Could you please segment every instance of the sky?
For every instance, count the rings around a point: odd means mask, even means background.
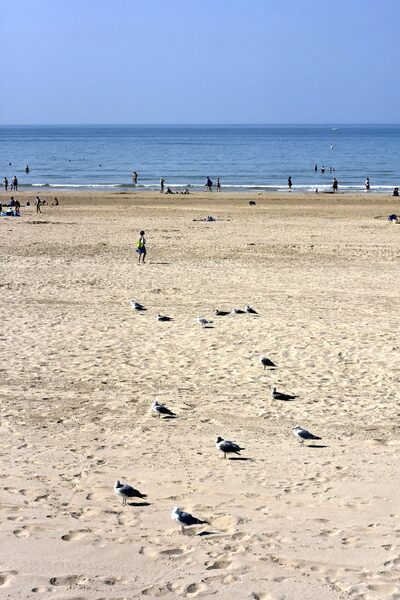
[[[0,41],[0,124],[65,124],[272,123],[399,123],[400,95],[400,0],[0,0],[3,20]]]

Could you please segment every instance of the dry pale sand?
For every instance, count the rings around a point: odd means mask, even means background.
[[[21,219],[1,219],[1,392],[0,589],[2,598],[107,599],[144,598],[197,598],[281,600],[400,598],[399,373],[399,284],[400,226],[388,224],[385,216],[399,210],[397,199],[375,195],[256,196],[257,207],[248,207],[249,196],[221,194],[168,197],[155,194],[58,194],[62,205],[36,216],[34,208],[22,209]],[[193,321],[197,315],[212,317],[213,308],[228,309],[248,303],[255,307],[261,316],[240,315],[214,318],[213,327],[203,329]],[[148,493],[148,501],[123,506],[112,490],[117,477]],[[210,522],[182,534],[169,515],[176,505]],[[245,447],[244,460],[224,460],[213,444],[218,434]],[[298,423],[323,438],[312,447],[301,447],[290,431]],[[148,264],[138,267],[133,246],[140,228],[147,230]],[[179,417],[167,421],[150,415],[149,407],[153,398],[166,403]],[[270,386],[276,384],[279,390],[300,396],[293,402],[270,402]],[[279,365],[275,371],[263,370],[257,359],[263,353]],[[129,299],[141,301],[149,309],[141,315],[130,310]],[[215,223],[192,221],[209,213],[219,219]],[[155,321],[158,312],[174,317],[170,324]]]

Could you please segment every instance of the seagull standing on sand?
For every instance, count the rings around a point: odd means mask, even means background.
[[[259,361],[264,367],[264,371],[266,368],[267,367],[276,367],[276,366],[269,358],[262,356],[260,356]]]
[[[218,436],[216,440],[216,447],[224,454],[224,458],[226,458],[226,454],[233,453],[240,456],[240,451],[245,449],[231,441],[227,440],[225,440]]]
[[[146,494],[143,494],[138,490],[134,488],[128,484],[124,484],[117,480],[114,485],[114,490],[117,496],[122,497],[123,501],[123,505],[126,505],[128,498],[142,498],[140,499],[146,498]]]
[[[244,311],[249,314],[257,314],[258,316],[258,312],[254,310],[251,306],[247,305],[244,307]]]
[[[133,310],[139,311],[143,311],[147,309],[144,306],[137,302],[131,299],[130,304]]]
[[[239,308],[235,307],[232,310],[232,314],[244,314],[245,311]]]
[[[205,318],[201,316],[198,316],[196,319],[196,320],[202,327],[206,327],[208,325],[212,323],[212,321],[208,320]]]
[[[193,516],[189,513],[182,511],[180,508],[176,507],[172,510],[171,519],[177,522],[181,527],[182,534],[184,531],[184,527],[195,525],[208,524],[208,522],[199,519]]]
[[[157,320],[163,322],[171,321],[174,319],[171,317],[162,315],[158,314],[157,313],[156,318]]]
[[[151,410],[160,417],[163,416],[161,415],[175,417],[176,415],[175,413],[171,411],[168,407],[163,404],[159,403],[157,400],[153,400],[151,407]]]
[[[297,426],[292,429],[294,435],[300,440],[301,445],[303,445],[304,441],[313,440],[321,440],[321,437],[316,436],[311,433],[307,430],[300,427],[301,426]]]
[[[280,392],[276,390],[276,387],[273,387],[271,391],[271,396],[273,401],[274,400],[289,401],[297,398],[299,396],[293,395],[291,395]]]

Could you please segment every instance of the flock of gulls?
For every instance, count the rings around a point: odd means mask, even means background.
[[[114,490],[117,496],[121,498],[124,506],[128,501],[136,498],[144,500],[147,496],[127,483],[123,483],[119,481],[115,481]],[[182,510],[178,506],[172,510],[171,518],[181,526],[182,534],[187,526],[208,524],[208,522],[200,519]],[[224,456],[230,455],[241,456],[240,452],[245,449],[234,442],[218,436],[215,443],[216,447]],[[161,418],[175,418],[177,415],[164,404],[154,400],[151,405],[151,413]],[[221,317],[231,315],[243,314],[258,315],[259,313],[249,305],[245,305],[243,309],[236,307],[230,311],[214,310],[214,317]],[[299,426],[297,426],[292,429],[293,434],[299,441],[301,445],[308,441],[313,441],[322,439],[309,431]],[[292,395],[277,391],[276,387],[272,387],[271,392],[271,399],[279,401],[291,401],[296,399],[297,395]],[[259,361],[265,369],[278,367],[267,356],[260,356]],[[195,320],[200,325],[204,328],[210,327],[213,321],[199,315]],[[145,306],[134,300],[130,300],[131,309],[138,312],[143,312],[147,310]],[[157,314],[156,319],[161,322],[167,322],[175,320],[171,317],[165,315]]]

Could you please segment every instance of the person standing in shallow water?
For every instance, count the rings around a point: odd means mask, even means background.
[[[219,192],[220,192],[221,188],[220,181],[220,177],[217,177],[216,182],[216,191]]]
[[[140,262],[145,263],[146,251],[146,247],[145,232],[142,230],[139,235],[140,235],[139,239],[137,243],[137,247],[136,251],[137,251],[139,255],[138,262],[140,265]]]
[[[334,193],[338,191],[338,182],[336,178],[334,178],[332,184],[332,188]]]
[[[290,175],[288,178],[288,186],[290,192],[292,188],[292,180]]]

